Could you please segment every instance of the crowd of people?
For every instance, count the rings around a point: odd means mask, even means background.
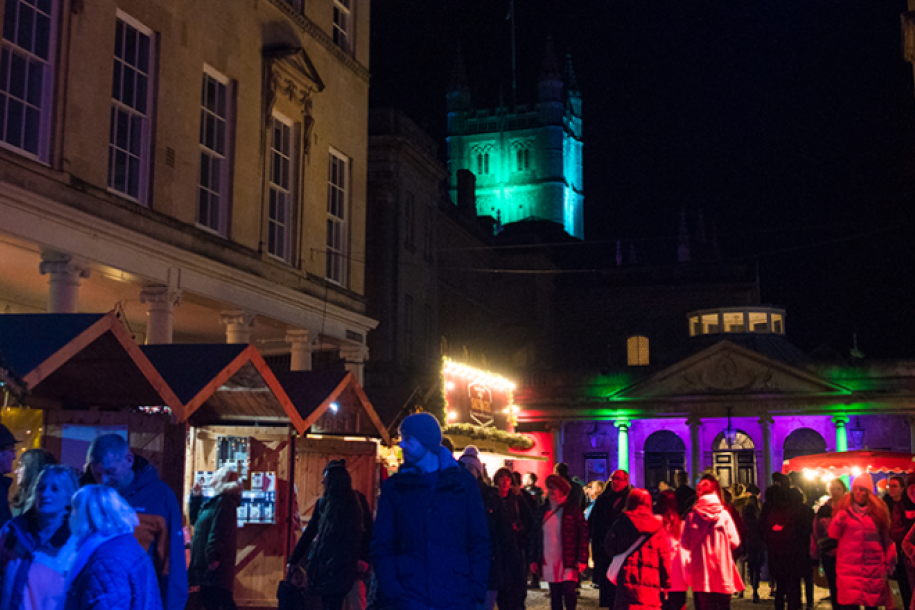
[[[763,495],[755,486],[734,485],[724,490],[714,474],[703,474],[693,489],[681,471],[675,485],[661,484],[654,493],[631,486],[627,471],[614,471],[608,481],[579,482],[571,477],[568,466],[559,462],[540,488],[537,475],[500,468],[490,476],[475,446],[467,446],[457,460],[435,417],[419,412],[404,419],[400,427],[403,466],[383,483],[374,520],[368,499],[354,488],[345,460],[331,460],[322,472],[323,493],[292,553],[278,595],[281,610],[309,610],[309,599],[319,599],[323,610],[493,610],[524,610],[530,585],[547,589],[552,610],[575,610],[582,585],[597,587],[602,608],[684,610],[690,590],[697,610],[728,609],[733,598],[746,595],[759,604],[761,579],[768,578],[776,610],[812,609],[814,572],[820,570],[828,583],[833,610],[895,608],[889,580],[896,581],[906,610],[911,610],[915,563],[915,474],[888,479],[886,497],[876,495],[870,474],[857,475],[849,489],[840,477],[829,482],[828,495],[814,504],[780,472]],[[242,486],[234,468],[220,468],[212,477],[213,496],[205,498],[196,484],[188,501],[188,522],[193,528],[190,556],[186,558],[181,505],[147,460],[133,454],[122,436],[107,433],[91,442],[84,473],[58,464],[54,455],[37,448],[22,453],[16,473],[18,492],[0,506],[0,610],[183,610],[189,604],[209,610],[234,610],[238,509]],[[0,475],[11,472],[18,441],[0,424]],[[0,477],[8,494],[13,479]]]
[[[570,477],[568,466],[559,462],[540,488],[536,474],[523,475],[501,467],[490,479],[475,447],[469,445],[456,460],[433,415],[422,413],[407,417],[400,428],[404,465],[382,487],[371,551],[375,591],[368,603],[375,608],[422,609],[524,609],[529,584],[547,583],[552,610],[575,610],[582,581],[598,588],[600,608],[685,610],[689,590],[697,610],[725,610],[735,597],[752,596],[753,604],[761,601],[760,584],[766,577],[776,610],[799,610],[814,607],[814,577],[817,570],[828,581],[832,609],[894,607],[889,580],[897,581],[906,610],[910,610],[915,569],[915,479],[890,478],[884,499],[875,494],[873,480],[865,473],[853,479],[850,492],[840,477],[829,482],[828,497],[809,503],[803,491],[779,472],[763,494],[757,486],[736,484],[723,489],[714,473],[704,473],[692,489],[686,473],[679,472],[675,484],[662,483],[655,492],[631,487],[627,471],[613,471],[609,481],[580,482]]]

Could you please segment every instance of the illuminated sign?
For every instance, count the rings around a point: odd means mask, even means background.
[[[502,430],[511,430],[517,408],[513,402],[514,384],[500,376],[445,359],[443,370],[445,383],[446,421],[450,424],[466,423],[482,426],[493,426]]]

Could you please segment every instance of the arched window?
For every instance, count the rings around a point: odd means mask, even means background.
[[[645,366],[649,364],[649,341],[647,337],[643,336],[632,336],[627,341],[627,360],[629,366]]]
[[[477,175],[481,175],[483,172],[483,155],[481,154],[477,154],[476,158],[477,164]]]
[[[490,156],[488,152],[483,155],[483,174],[487,176],[490,172]]]

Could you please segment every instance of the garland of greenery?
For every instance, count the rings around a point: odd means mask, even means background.
[[[533,447],[534,443],[530,438],[522,434],[512,433],[500,430],[493,427],[485,427],[475,426],[471,424],[450,424],[443,427],[443,433],[465,436],[475,440],[491,440],[508,444],[509,447],[521,450],[527,450]]]

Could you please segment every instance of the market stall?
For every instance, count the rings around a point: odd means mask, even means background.
[[[881,473],[903,473],[915,471],[915,455],[908,453],[881,451],[860,450],[856,451],[832,452],[796,457],[784,462],[782,471],[785,475],[794,472],[804,473],[805,477],[834,477],[844,475],[856,476],[862,472]]]
[[[180,494],[184,439],[183,426],[174,425],[171,414],[180,417],[184,407],[159,373],[142,352],[116,314],[112,312],[106,314],[7,314],[0,316],[0,349],[8,376],[18,380],[19,392],[3,392],[2,420],[22,442],[20,453],[31,447],[43,447],[72,467],[83,468],[89,443],[97,434],[112,432],[124,435],[133,452],[149,460],[167,483]]]
[[[184,405],[184,420],[188,426],[188,442],[186,447],[183,497],[187,498],[194,483],[200,480],[206,496],[212,491],[206,488],[212,473],[222,466],[234,467],[240,474],[244,490],[238,517],[238,563],[236,567],[235,600],[240,607],[275,607],[277,585],[283,577],[286,560],[291,550],[290,543],[297,525],[293,510],[295,466],[295,441],[297,433],[305,430],[304,423],[284,390],[255,347],[241,344],[183,344],[146,346],[142,349]]]
[[[355,488],[365,495],[370,507],[374,510],[379,484],[379,441],[389,446],[391,441],[388,433],[353,373],[341,369],[321,371],[309,371],[278,373],[277,377],[287,392],[303,420],[303,426],[310,432],[296,441],[297,468],[295,478],[299,511],[304,523],[310,518],[317,500],[323,492],[322,477],[325,466],[330,460],[345,459]]]

